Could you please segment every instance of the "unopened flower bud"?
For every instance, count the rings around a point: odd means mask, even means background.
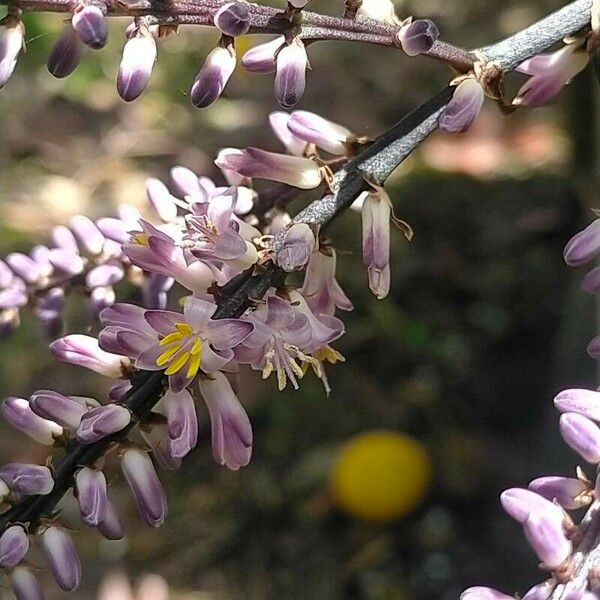
[[[582,231],[578,233],[569,240],[564,250],[564,260],[568,265],[573,267],[580,266],[589,262],[600,253],[600,218],[597,218]]]
[[[531,512],[523,527],[525,535],[529,543],[540,560],[548,569],[556,569],[561,566],[569,557],[572,551],[572,544],[564,535],[561,521],[556,519],[554,514],[546,511]]]
[[[574,450],[587,461],[592,464],[600,463],[600,428],[592,421],[586,417],[576,413],[568,412],[561,415],[559,422],[559,426],[560,432],[565,442]]]
[[[30,284],[35,283],[39,280],[42,275],[41,267],[30,257],[21,253],[15,252],[10,254],[5,258],[6,262],[17,276],[21,277],[24,281]]]
[[[81,578],[81,562],[73,541],[70,535],[64,530],[55,526],[50,526],[44,533],[42,537],[43,545],[47,558],[54,576],[60,588],[66,591],[70,591],[74,590],[79,586]]]
[[[103,472],[85,467],[78,471],[75,479],[76,485],[77,498],[82,518],[85,524],[91,527],[97,527],[101,522],[105,520],[108,510],[107,483]]]
[[[468,129],[479,114],[484,100],[484,93],[480,84],[473,78],[467,78],[460,83],[457,87],[452,98],[442,113],[439,118],[439,126],[441,130],[451,133],[460,133],[464,132]]]
[[[64,78],[71,74],[78,66],[85,51],[85,47],[76,31],[72,27],[71,23],[67,23],[64,27],[59,37],[54,44],[47,61],[47,67],[49,72],[56,78]]]
[[[87,5],[74,14],[72,20],[72,25],[74,29],[83,43],[93,49],[101,49],[106,45],[108,34],[108,29],[105,16],[101,9],[97,6],[93,5]]]
[[[36,441],[42,444],[53,445],[56,438],[61,436],[63,432],[62,427],[54,422],[38,416],[32,409],[28,401],[24,399],[15,397],[9,397],[3,401],[1,409],[3,415],[10,424]]]
[[[119,378],[122,373],[122,368],[125,357],[109,353],[104,351],[99,348],[97,339],[92,337],[79,334],[72,334],[59,339],[50,344],[50,350],[54,358],[63,362],[85,367],[91,370],[111,378]]]
[[[275,95],[280,104],[285,107],[290,107],[295,105],[300,99],[304,93],[306,85],[306,71],[308,64],[308,57],[303,43],[300,39],[296,38],[281,49],[277,55],[276,62]]]
[[[528,590],[522,598],[522,600],[548,600],[556,586],[556,582],[554,579],[550,579],[534,586]]]
[[[292,225],[285,233],[282,243],[282,247],[277,254],[277,264],[287,272],[291,272],[295,270],[302,269],[308,264],[311,254],[315,251],[316,241],[312,228],[304,223],[298,223]]]
[[[90,410],[84,414],[78,427],[76,432],[77,438],[81,443],[90,444],[125,428],[131,422],[131,414],[127,408],[116,404],[110,404]]]
[[[39,581],[27,567],[17,567],[10,573],[10,583],[17,600],[45,600],[45,595],[43,589]]]
[[[96,402],[91,399],[87,399],[65,396],[57,392],[49,390],[37,390],[30,398],[29,404],[34,412],[41,417],[55,422],[63,427],[74,430],[78,427],[82,417]]]
[[[347,152],[346,143],[352,136],[352,132],[346,128],[308,111],[294,111],[291,115],[287,123],[288,129],[295,137],[312,144],[336,156],[344,156]]]
[[[550,512],[554,512],[557,519],[561,519],[563,515],[562,509],[545,498],[531,490],[520,488],[510,488],[502,493],[500,497],[502,506],[509,516],[520,523],[524,523],[532,512],[538,512],[543,511]]]
[[[169,391],[165,394],[164,399],[166,409],[168,425],[169,443],[169,452],[172,457],[176,459],[183,458],[196,446],[198,435],[198,422],[194,400],[191,395],[187,390],[183,390],[177,393]]]
[[[23,48],[25,31],[24,25],[19,17],[10,14],[0,21],[0,89],[5,86],[12,74],[15,68],[19,54]]]
[[[124,536],[124,532],[123,525],[117,510],[113,503],[109,499],[108,501],[106,514],[104,520],[98,524],[98,529],[103,536],[109,540],[121,540]]]
[[[0,538],[0,566],[4,568],[12,568],[19,564],[29,550],[29,538],[22,526],[14,525],[7,528]]]
[[[101,254],[104,246],[105,240],[104,236],[93,221],[84,215],[75,215],[71,220],[70,225],[77,241],[82,249],[86,252],[95,256]]]
[[[478,586],[467,589],[461,593],[460,600],[514,600],[514,596],[509,596],[499,591],[489,587]]]
[[[213,104],[221,95],[236,66],[236,56],[233,44],[226,47],[218,46],[211,51],[196,78],[192,86],[190,93],[190,97],[193,105],[198,108],[205,108]]]
[[[240,36],[248,32],[250,25],[250,14],[247,2],[231,2],[224,5],[215,13],[214,18],[215,26],[225,34],[232,37]]]
[[[18,494],[29,495],[45,495],[51,492],[55,484],[49,467],[39,465],[20,463],[10,463],[0,468],[0,479],[12,490]]]
[[[587,505],[591,502],[591,496],[587,485],[579,479],[555,476],[546,476],[531,481],[528,488],[551,501],[556,501],[559,505],[568,510],[574,510]]]
[[[595,421],[600,422],[600,392],[583,389],[569,389],[560,392],[554,399],[554,405],[557,410],[562,413],[570,412],[577,413]]]
[[[292,115],[282,111],[276,111],[269,114],[269,122],[272,130],[285,147],[288,153],[297,156],[302,156],[306,148],[306,142],[292,134],[292,133],[288,127],[288,123]]]
[[[402,27],[398,34],[398,39],[405,53],[410,56],[415,56],[429,51],[439,36],[439,31],[435,23],[428,19],[420,19],[411,22],[411,23]]]
[[[275,71],[276,67],[276,55],[278,51],[285,43],[285,38],[281,36],[273,40],[256,46],[247,51],[242,57],[241,62],[243,68],[249,72],[260,73],[269,73]]]
[[[125,45],[117,79],[117,90],[122,99],[127,102],[133,101],[141,95],[148,85],[157,54],[156,42],[147,27],[140,27],[135,35],[128,40]]]

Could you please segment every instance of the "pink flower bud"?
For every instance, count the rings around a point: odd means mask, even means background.
[[[285,107],[289,107],[293,106],[297,103],[304,93],[306,85],[306,71],[308,64],[308,57],[303,43],[300,39],[296,38],[287,45],[283,46],[277,55],[276,62],[275,95],[280,104]]]
[[[81,579],[81,562],[73,541],[70,535],[64,530],[55,526],[49,526],[42,536],[43,546],[53,574],[60,588],[66,591],[70,591],[74,590],[79,586]]]
[[[514,600],[514,596],[509,596],[492,588],[488,587],[477,586],[469,588],[462,592],[460,596],[460,600]]]
[[[268,73],[276,70],[276,55],[278,51],[285,43],[285,38],[281,36],[273,40],[256,46],[247,51],[243,56],[241,60],[242,67],[249,72],[262,73]]]
[[[43,589],[40,583],[30,570],[24,567],[17,567],[10,573],[10,583],[17,599],[18,600],[45,600],[45,595]]]
[[[59,339],[50,344],[50,350],[54,358],[63,362],[85,367],[91,370],[111,378],[119,378],[122,373],[123,361],[127,361],[125,357],[119,355],[111,354],[100,349],[96,338],[79,334],[72,334]]]
[[[226,47],[218,46],[211,51],[196,78],[192,86],[190,93],[190,97],[193,105],[198,108],[205,108],[213,104],[221,95],[236,66],[236,56],[233,44]]]
[[[84,215],[75,215],[71,220],[70,224],[76,239],[83,251],[95,256],[102,254],[105,241],[104,236],[93,221]]]
[[[277,254],[277,264],[287,272],[303,269],[308,264],[311,254],[315,251],[316,240],[312,230],[306,223],[297,223],[288,228],[284,235],[281,248]]]
[[[108,507],[107,486],[105,477],[103,472],[85,467],[78,471],[75,479],[77,498],[82,518],[85,524],[91,527],[96,527],[107,518]]]
[[[250,15],[247,3],[243,2],[230,2],[222,6],[214,15],[214,25],[225,34],[232,37],[243,35],[248,32],[250,25]]]
[[[110,404],[90,410],[84,414],[78,427],[76,432],[77,438],[81,443],[90,444],[125,428],[131,422],[131,414],[127,408],[116,404]]]
[[[575,478],[571,478],[554,476],[546,476],[531,481],[528,488],[551,501],[556,501],[559,505],[568,510],[574,510],[587,505],[591,502],[591,497],[587,485],[580,480]]]
[[[64,396],[58,392],[47,390],[37,390],[30,398],[29,404],[32,410],[41,417],[55,422],[63,427],[74,430],[78,427],[82,417],[90,408],[98,405],[94,400],[75,397]]]
[[[25,28],[20,18],[10,14],[0,21],[0,89],[6,85],[14,70],[17,62],[18,56],[22,49],[24,44],[24,40]]]
[[[519,488],[510,488],[502,493],[500,497],[501,503],[504,509],[510,517],[521,523],[525,522],[532,512],[538,512],[542,511],[554,513],[557,519],[561,520],[563,517],[563,513],[562,509],[545,498],[538,494],[530,490]]]
[[[484,93],[480,84],[473,78],[467,78],[460,83],[457,87],[452,98],[444,110],[439,119],[439,126],[441,130],[451,133],[460,133],[464,132],[468,129],[479,114],[484,100]]]
[[[557,410],[562,413],[570,412],[577,413],[595,421],[600,422],[600,392],[583,389],[569,389],[560,392],[554,399],[554,405]]]
[[[20,463],[10,463],[0,468],[0,479],[12,490],[18,494],[29,495],[45,495],[51,492],[54,486],[54,480],[51,472],[49,468],[45,466]]]
[[[559,428],[564,441],[574,450],[587,461],[592,464],[600,463],[600,428],[592,421],[586,417],[576,413],[568,413],[561,414],[559,422]]]
[[[150,204],[159,217],[166,223],[175,221],[177,217],[177,205],[174,198],[161,180],[154,178],[150,178],[146,180],[146,191]]]
[[[19,564],[27,553],[29,548],[29,538],[22,526],[16,525],[7,528],[0,538],[0,566],[4,568],[12,568]]]
[[[578,233],[569,240],[564,250],[564,260],[568,265],[573,267],[580,266],[589,262],[600,252],[600,218],[596,219],[582,231]]]
[[[187,390],[183,390],[177,393],[170,391],[166,393],[163,400],[165,404],[168,424],[169,444],[170,455],[176,459],[185,457],[196,445],[198,436],[198,423],[194,401],[190,393]]]
[[[561,520],[557,519],[554,513],[543,511],[531,513],[523,525],[524,533],[529,543],[540,560],[547,568],[556,569],[562,565],[569,557],[572,551],[572,543],[564,536]]]
[[[306,148],[306,142],[292,134],[288,127],[288,123],[292,115],[282,111],[276,111],[269,114],[269,122],[272,130],[285,147],[288,153],[297,156],[302,156]]]
[[[347,153],[346,143],[352,136],[352,132],[346,128],[321,117],[313,113],[306,111],[294,111],[291,115],[287,123],[288,129],[295,137],[312,144],[334,155],[342,156]]]
[[[110,500],[108,500],[107,507],[107,511],[104,520],[98,524],[98,529],[103,536],[109,540],[121,540],[124,536],[123,525],[116,508]]]
[[[157,54],[156,42],[147,27],[140,27],[134,35],[127,41],[125,45],[117,79],[117,90],[122,99],[127,102],[133,101],[141,95],[148,85]]]
[[[85,52],[85,47],[76,31],[72,27],[71,23],[67,23],[53,46],[47,61],[47,67],[49,72],[56,78],[64,78],[71,74],[78,66],[82,57]]]
[[[410,56],[414,56],[428,52],[439,37],[439,31],[436,25],[431,20],[425,19],[418,19],[402,27],[398,34],[398,39],[405,53]]]
[[[1,409],[3,415],[12,426],[21,431],[39,443],[49,445],[53,445],[56,438],[61,436],[63,432],[62,427],[54,422],[40,417],[32,410],[28,401],[22,398],[10,397],[4,400]]]
[[[93,5],[87,5],[75,13],[72,19],[72,25],[74,29],[83,43],[93,49],[101,49],[106,45],[108,34],[108,29],[105,16],[101,9],[97,6]]]

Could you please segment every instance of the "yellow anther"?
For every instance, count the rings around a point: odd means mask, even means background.
[[[180,334],[182,333],[176,331],[176,332],[171,333],[166,336],[159,342],[159,346],[165,346],[183,339],[183,334]]]
[[[278,387],[279,391],[283,391],[283,389],[285,389],[287,382],[287,377],[285,372],[282,368],[277,370],[277,375]]]
[[[337,362],[345,362],[345,357],[341,353],[329,346],[326,346],[314,352],[317,359],[323,362],[327,361],[332,364],[334,364]]]
[[[190,356],[189,352],[183,352],[172,361],[169,366],[165,371],[165,375],[169,376],[174,374],[181,370],[187,362],[189,360]]]
[[[148,246],[149,235],[145,233],[141,232],[137,232],[139,233],[132,233],[131,236],[131,242],[134,244],[144,246]]]
[[[157,366],[161,367],[168,363],[171,359],[180,349],[182,345],[180,344],[175,344],[167,349],[157,358],[156,362]]]
[[[186,323],[179,322],[174,324],[176,328],[182,335],[187,336],[192,335],[193,331],[190,325]]]
[[[201,355],[202,345],[201,339],[197,338],[192,347],[190,351],[191,356],[192,355]]]
[[[201,352],[195,353],[197,354],[192,353],[190,359],[187,372],[186,377],[190,379],[194,378],[197,374],[200,368],[201,362]]]

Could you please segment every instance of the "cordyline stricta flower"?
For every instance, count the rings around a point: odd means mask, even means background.
[[[216,102],[221,95],[229,79],[235,70],[236,62],[236,54],[232,43],[224,46],[219,45],[211,51],[197,76],[190,90],[190,97],[193,105],[199,108],[205,108]]]
[[[439,127],[444,131],[451,133],[461,133],[466,131],[478,116],[482,106],[485,97],[483,89],[477,80],[472,77],[467,77],[458,84],[455,90],[452,98],[443,112],[439,119]]]
[[[280,104],[285,107],[290,107],[296,105],[304,93],[306,86],[306,73],[308,66],[308,58],[304,44],[299,38],[295,38],[277,52],[276,60],[275,95]]]
[[[49,55],[47,62],[48,71],[56,78],[64,78],[71,74],[77,67],[86,51],[86,47],[70,21],[64,27],[59,37],[55,42]]]
[[[101,319],[106,328],[100,333],[100,343],[102,347],[130,357],[137,368],[153,371],[164,370],[169,379],[171,391],[178,392],[182,390],[201,372],[208,375],[223,368],[233,357],[233,348],[245,340],[254,328],[250,322],[237,319],[212,320],[211,317],[217,308],[214,303],[198,298],[186,297],[183,313],[157,310],[144,310],[134,305],[118,304],[102,312]]]
[[[19,54],[23,47],[25,30],[21,19],[17,16],[10,14],[0,21],[0,89],[5,85],[11,76],[15,68]]]
[[[132,101],[141,95],[148,85],[157,54],[156,42],[152,33],[146,25],[132,28],[128,31],[129,38],[124,47],[123,54],[117,78],[117,90],[122,99],[128,102]]]

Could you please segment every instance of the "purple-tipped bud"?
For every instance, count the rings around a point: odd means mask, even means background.
[[[304,93],[306,85],[306,72],[308,64],[308,58],[303,42],[296,37],[292,42],[282,48],[277,55],[276,62],[275,95],[279,103],[285,107],[292,107],[298,102]]]
[[[429,51],[439,36],[439,31],[435,23],[428,19],[420,19],[414,21],[409,24],[402,27],[398,34],[398,39],[405,53],[410,56],[415,56]]]
[[[578,233],[569,240],[564,250],[564,260],[568,265],[573,267],[580,266],[587,263],[595,257],[600,251],[600,218],[594,221],[582,231]]]
[[[22,526],[15,525],[8,528],[0,538],[0,566],[4,568],[12,568],[19,564],[27,553],[29,548],[29,538]]]
[[[550,579],[534,586],[527,591],[521,600],[548,600],[557,584],[557,583],[554,579]]]
[[[89,288],[104,287],[113,285],[122,280],[124,274],[122,266],[117,264],[102,264],[90,270],[86,277],[86,284]]]
[[[276,56],[278,51],[285,43],[285,38],[281,36],[273,40],[256,46],[247,51],[242,57],[241,62],[243,68],[249,72],[260,73],[269,73],[275,71],[276,67]]]
[[[64,530],[55,526],[50,526],[44,533],[42,537],[43,545],[47,558],[54,576],[60,588],[66,591],[70,591],[74,590],[79,586],[81,579],[81,562],[73,541],[70,535]]]
[[[563,531],[562,522],[556,518],[555,514],[545,511],[532,512],[523,525],[524,534],[532,548],[542,563],[548,568],[553,570],[558,568],[564,564],[571,554],[572,550],[572,544],[565,536]]]
[[[581,284],[582,290],[588,293],[593,294],[600,294],[600,267],[595,267],[585,276]]]
[[[147,27],[141,27],[135,36],[130,38],[125,45],[117,79],[117,90],[122,99],[127,102],[133,101],[141,95],[148,85],[157,54],[156,42]]]
[[[119,378],[122,373],[122,368],[125,357],[109,353],[104,351],[99,348],[97,339],[92,337],[79,334],[72,334],[59,339],[50,344],[50,350],[54,358],[63,362],[85,367],[91,370],[111,378]]]
[[[124,536],[124,532],[123,525],[117,510],[113,503],[109,499],[107,506],[107,510],[105,518],[98,526],[98,529],[103,536],[109,540],[121,540]]]
[[[467,78],[460,83],[457,87],[452,98],[444,110],[439,119],[439,126],[441,130],[451,133],[461,133],[467,131],[480,112],[484,99],[484,93],[480,84],[474,78]]]
[[[29,284],[37,282],[42,275],[40,267],[33,259],[26,255],[21,253],[11,253],[6,257],[6,261],[15,274],[20,277]]]
[[[131,414],[127,408],[116,404],[109,404],[90,410],[84,414],[78,427],[76,434],[77,438],[81,443],[88,444],[95,442],[107,436],[117,432],[125,428],[131,422]]]
[[[166,406],[168,426],[169,442],[169,454],[176,459],[185,457],[196,445],[198,436],[198,423],[194,401],[190,393],[185,389],[180,392],[176,393],[169,391],[164,395],[164,402]]]
[[[600,429],[593,421],[582,415],[575,413],[565,413],[560,416],[559,425],[560,432],[565,442],[574,450],[587,461],[592,464],[600,463]]]
[[[509,596],[499,591],[489,587],[478,586],[467,589],[461,593],[460,600],[514,600],[514,596]]]
[[[557,519],[561,520],[563,517],[563,513],[562,509],[545,498],[538,494],[530,490],[519,488],[510,488],[502,493],[500,497],[501,503],[504,509],[510,517],[521,523],[525,522],[532,512],[541,512],[541,511],[554,513]]]
[[[583,389],[569,389],[560,392],[554,399],[554,405],[557,410],[562,413],[570,412],[571,413],[577,413],[595,421],[600,422],[600,392]]]
[[[161,220],[167,223],[175,221],[177,217],[177,205],[175,199],[164,184],[163,182],[155,178],[150,178],[146,180],[146,191],[150,204]]]
[[[2,310],[25,306],[29,300],[25,290],[14,287],[10,287],[0,291],[0,310]]]
[[[10,573],[10,583],[17,600],[45,600],[45,595],[43,589],[40,583],[30,570],[24,567],[18,567]]]
[[[82,518],[85,524],[91,527],[96,527],[105,520],[108,510],[107,483],[103,472],[84,467],[76,474],[76,486],[77,498]]]
[[[63,427],[74,430],[78,427],[82,417],[88,410],[88,406],[83,402],[76,398],[65,396],[57,392],[49,390],[39,390],[32,395],[29,402],[31,409],[38,415],[44,419],[48,419],[57,423]]]
[[[574,510],[587,505],[591,502],[592,498],[588,486],[579,479],[556,476],[546,476],[531,481],[529,485],[529,489],[551,501],[556,501],[559,505],[568,510]]]
[[[146,452],[135,449],[125,450],[122,460],[122,470],[132,492],[142,519],[151,527],[159,527],[164,522],[167,512],[167,504],[166,497],[151,460]]]
[[[304,142],[313,144],[329,153],[340,156],[345,155],[347,151],[346,146],[348,139],[352,137],[352,132],[346,128],[321,117],[313,113],[306,111],[294,111],[287,122],[287,127],[294,137],[303,140]]]
[[[277,264],[287,272],[291,272],[298,269],[302,269],[308,264],[311,254],[315,251],[316,240],[312,230],[307,224],[299,223],[291,226],[286,232],[284,236],[281,249],[277,254]]]
[[[218,46],[211,51],[196,78],[192,86],[190,93],[190,97],[193,105],[198,108],[205,108],[213,104],[221,95],[236,66],[236,56],[234,47],[231,45],[227,47]]]
[[[25,29],[20,18],[13,15],[9,15],[0,21],[0,90],[8,82],[15,68],[19,54],[23,48]]]
[[[76,32],[83,43],[93,49],[101,49],[106,45],[108,34],[108,29],[105,16],[101,9],[97,6],[91,5],[87,5],[73,15],[72,22],[73,28]]]
[[[54,486],[54,480],[51,472],[48,467],[39,465],[20,463],[10,463],[0,468],[0,477],[9,488],[18,494],[29,495],[45,495],[51,492]]]
[[[214,25],[225,34],[232,37],[240,36],[248,32],[250,25],[250,15],[247,3],[243,2],[231,2],[222,6],[214,15]]]
[[[56,423],[39,416],[32,410],[28,401],[24,399],[15,397],[9,397],[3,401],[1,408],[2,414],[11,425],[41,444],[53,445],[56,438],[61,436],[63,432],[62,427]]]
[[[269,152],[256,148],[246,148],[245,150],[227,149],[220,151],[215,163],[219,168],[232,170],[245,177],[253,177],[269,179],[303,189],[313,189],[320,185],[322,178],[321,170],[315,162],[307,158]]]
[[[292,115],[282,111],[276,111],[269,114],[269,121],[271,128],[276,136],[284,145],[288,153],[297,156],[302,156],[306,148],[306,142],[292,134],[292,133],[288,127],[288,123]]]
[[[71,220],[70,225],[77,241],[83,250],[93,255],[97,255],[101,254],[104,246],[105,238],[94,222],[84,215],[75,215]]]

